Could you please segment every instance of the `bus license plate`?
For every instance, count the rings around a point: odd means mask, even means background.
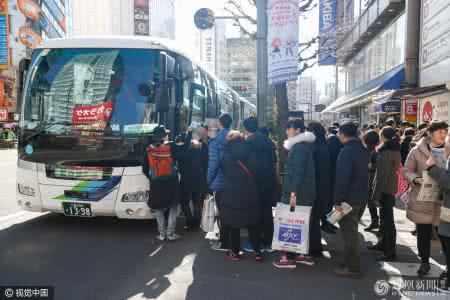
[[[91,209],[91,205],[87,203],[86,203],[85,203],[63,202],[62,204],[64,212],[64,215],[68,216],[83,217],[93,217],[92,211]]]

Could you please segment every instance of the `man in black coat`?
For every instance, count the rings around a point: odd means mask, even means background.
[[[343,146],[339,139],[337,135],[338,128],[334,127],[330,127],[328,130],[328,137],[327,142],[329,153],[329,158],[330,186],[329,188],[330,196],[328,197],[329,201],[326,207],[326,210],[322,220],[322,228],[325,232],[333,234],[337,232],[337,227],[327,221],[326,215],[332,210],[333,206],[333,201],[332,201],[334,193],[334,189],[336,173],[336,163],[340,152]]]
[[[362,142],[358,137],[358,126],[351,121],[342,125],[339,129],[338,135],[341,142],[344,146],[339,155],[336,166],[336,178],[334,196],[334,207],[336,211],[343,211],[342,203],[348,203],[352,208],[351,212],[344,216],[339,222],[344,243],[344,265],[334,271],[337,276],[360,276],[360,258],[359,243],[358,224],[360,217],[360,211],[364,208],[367,203],[368,187],[368,174],[369,154]]]
[[[251,153],[251,159],[255,167],[255,177],[258,193],[258,199],[260,203],[260,207],[261,223],[259,227],[260,233],[262,236],[262,246],[265,251],[271,251],[271,246],[274,228],[272,211],[273,195],[273,191],[275,182],[274,161],[274,153],[273,144],[269,138],[257,131],[258,127],[257,119],[254,117],[250,117],[243,121],[244,133],[247,137],[246,142],[250,145]],[[248,251],[253,249],[245,247]]]

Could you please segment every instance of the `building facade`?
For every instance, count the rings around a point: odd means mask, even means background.
[[[256,105],[257,77],[257,67],[256,46],[255,41],[248,38],[231,38],[227,40],[227,56],[226,83],[239,93],[242,96],[249,100],[251,103]]]
[[[341,120],[345,118],[357,120],[361,123],[374,122],[393,117],[400,118],[400,96],[399,91],[405,87],[405,67],[406,39],[406,24],[405,1],[365,0],[344,0],[338,2],[338,26],[345,29],[343,35],[338,37],[337,43],[338,47],[337,55],[338,65],[338,85],[339,97],[326,108],[324,113],[336,113]]]
[[[152,36],[162,38],[175,39],[175,0],[72,0],[72,19],[70,35],[76,36],[91,35],[135,35]]]
[[[287,82],[287,91],[288,103],[289,111],[299,111],[298,91],[298,81],[291,81]]]
[[[312,77],[300,77],[297,84],[297,98],[299,110],[304,112],[305,120],[319,120],[320,118],[319,114],[315,112],[315,107],[319,102],[320,97],[320,93],[317,88],[317,81]]]
[[[34,48],[45,39],[52,38],[57,38],[66,36],[68,19],[66,16],[71,12],[67,5],[70,0],[0,0],[0,123],[0,127],[10,127],[19,120],[19,113],[20,99],[17,99],[17,92],[19,76],[19,65],[21,60],[26,57],[30,57]]]

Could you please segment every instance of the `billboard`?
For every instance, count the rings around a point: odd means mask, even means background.
[[[336,47],[337,43],[336,36],[337,14],[337,0],[320,0],[319,9],[319,65],[336,65]]]
[[[6,0],[0,0],[0,69],[8,68],[9,64],[9,38],[8,17],[8,1]]]
[[[295,80],[298,78],[298,55],[299,33],[299,0],[268,0],[268,79],[270,84],[275,84]]]
[[[0,108],[0,121],[8,121],[8,110],[5,108]]]
[[[150,34],[150,29],[149,20],[150,22],[149,13],[149,1],[151,0],[134,0],[134,19],[135,35],[149,36]]]

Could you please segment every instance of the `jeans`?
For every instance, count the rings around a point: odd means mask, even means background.
[[[169,235],[174,234],[175,232],[176,227],[177,219],[179,212],[179,207],[180,206],[176,205],[166,209],[158,209],[155,211],[155,215],[157,220],[159,233],[163,234],[166,233]],[[167,225],[166,222],[165,213],[167,212],[168,210],[168,216]]]
[[[359,273],[360,271],[360,258],[359,239],[358,226],[360,211],[364,208],[360,207],[353,207],[352,211],[347,215],[342,218],[339,222],[339,225],[341,229],[341,233],[344,244],[344,260],[343,262],[349,271]]]
[[[432,234],[432,224],[418,224],[416,225],[417,231],[417,241],[418,253],[422,263],[429,263],[430,253]]]
[[[382,226],[381,237],[381,243],[383,251],[385,256],[391,257],[396,255],[396,229],[394,219],[393,208],[395,205],[395,196],[388,194],[382,194],[380,202],[380,213]]]

